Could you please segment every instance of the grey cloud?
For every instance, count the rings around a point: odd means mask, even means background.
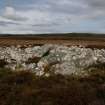
[[[66,13],[71,15],[72,14],[76,16],[81,15],[86,15],[84,14],[88,15],[92,15],[92,13],[96,13],[97,15],[97,12],[101,11],[103,15],[104,13],[105,15],[105,0],[57,0],[59,1],[55,0],[50,1],[52,0],[44,0],[42,5],[47,5],[45,4],[49,5],[48,11],[55,13],[57,12],[58,13],[62,13],[66,14]],[[69,3],[64,4],[62,3],[62,6],[60,2],[64,2],[64,1]],[[69,1],[70,2],[72,3],[70,5]]]
[[[23,24],[17,24],[16,30],[25,31],[25,32],[29,31],[36,32],[55,32],[62,31],[60,32],[68,31],[68,33],[70,29],[72,31],[79,30],[84,30],[84,31],[88,29],[91,31],[93,30],[90,28],[89,28],[89,24],[90,26],[92,21],[94,23],[98,22],[100,25],[99,27],[103,28],[101,26],[101,24],[105,24],[103,22],[105,18],[105,0],[34,0],[36,1],[32,4],[26,5],[27,6],[20,5],[20,10],[18,5],[18,9],[20,13],[19,15],[8,15],[3,17],[14,22],[18,22]],[[8,23],[0,22],[1,25],[5,25],[7,24],[9,25],[14,24],[15,26],[15,23]],[[77,24],[74,26],[74,28],[72,23]],[[84,24],[83,26],[80,26],[80,24]],[[93,26],[94,31],[95,30],[95,26]],[[87,25],[88,24],[86,27],[85,25],[85,21]],[[77,25],[78,27],[75,26]],[[27,13],[26,11],[27,9]],[[79,27],[81,28],[78,28]]]
[[[37,5],[36,8],[36,9],[39,8],[40,6],[40,10],[43,11],[47,11],[51,14],[53,14],[53,16],[58,17],[58,20],[55,19],[54,22],[55,20],[57,24],[58,23],[65,21],[63,20],[68,20],[68,17],[70,21],[68,21],[69,26],[67,27],[73,26],[69,23],[72,21],[72,22],[75,21],[73,22],[78,21],[86,21],[91,20],[90,22],[97,23],[97,21],[100,25],[99,28],[100,28],[103,23],[101,22],[105,20],[105,0],[43,0],[43,3],[38,7],[38,6],[42,0],[39,0],[39,4],[35,4]],[[60,17],[65,17],[65,18],[61,20],[63,21],[58,21],[62,18]],[[95,26],[93,26],[94,31],[95,30]],[[64,3],[63,5],[63,2],[68,2],[68,3]],[[72,3],[70,5],[69,1],[70,2]],[[84,31],[86,30],[83,27]],[[91,29],[87,30],[89,31],[90,30],[91,32]],[[82,31],[82,27],[80,27],[81,29]],[[89,23],[91,25],[89,22],[88,24],[89,27]],[[73,2],[73,6],[72,4]],[[64,30],[66,30],[65,28]],[[74,30],[76,30],[75,28]],[[99,30],[101,29],[97,29]],[[61,14],[63,15],[60,15]]]
[[[86,14],[90,12],[90,8],[88,8],[88,4],[84,2],[81,0],[77,1],[79,0],[57,0],[59,1],[55,0],[42,0],[44,1],[38,0],[40,1],[36,3],[33,7],[35,10],[39,10],[44,12],[48,12],[54,16],[54,15],[57,16],[60,14],[64,14],[65,15],[66,14],[70,16],[70,15],[74,15],[77,16]],[[64,1],[69,2],[64,4],[62,3],[60,2],[62,2]]]
[[[7,23],[6,23],[2,21],[0,21],[0,26],[7,26]]]
[[[105,8],[105,0],[85,0],[86,3],[88,3],[88,5],[94,8],[95,7],[96,8],[100,8],[98,7],[103,8]]]
[[[63,4],[62,2],[62,6],[60,2],[61,2],[65,0],[62,0],[61,1],[58,0],[59,1],[59,2],[57,2],[57,0],[53,0],[52,1],[50,0],[43,0],[43,2],[41,5],[39,1],[39,3],[35,5],[35,8],[44,11],[42,10],[49,11],[54,13],[58,13],[59,15],[59,13],[72,14],[78,14],[86,11],[85,10],[84,8],[85,6],[84,7],[82,3],[79,2],[82,0],[78,1],[77,0],[77,5],[74,4],[76,3],[72,0],[70,1],[72,1],[70,5],[69,1],[71,0],[66,0],[65,1],[69,2],[67,4]]]
[[[4,26],[13,25],[21,25],[18,23],[12,22],[0,21],[0,26]]]
[[[7,16],[4,15],[3,17],[10,20],[17,21],[26,21],[27,19],[27,18],[16,15],[11,16],[7,15]]]
[[[32,24],[32,26],[37,27],[48,27],[60,25],[61,24],[55,23],[49,23],[45,24]]]
[[[5,10],[2,17],[3,17],[10,20],[17,21],[23,21],[28,20],[26,18],[17,14],[15,9],[12,7],[8,6],[4,8],[6,9]]]

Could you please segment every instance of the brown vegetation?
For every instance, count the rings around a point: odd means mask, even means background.
[[[83,45],[87,47],[92,47],[93,49],[94,45],[97,49],[97,47],[100,48],[105,48],[105,39],[104,35],[90,34],[78,34],[72,33],[74,34],[48,34],[42,35],[44,34],[40,35],[15,35],[13,36],[9,35],[5,35],[0,37],[0,45],[2,46],[6,46],[17,45],[19,44],[23,46],[26,45],[40,45],[52,43],[53,44],[61,44],[70,46],[73,45]]]
[[[47,77],[38,77],[36,76],[32,73],[23,71],[19,72],[13,72],[9,70],[0,69],[0,105],[105,105],[105,73],[97,71],[98,72],[91,72],[89,77],[84,77],[84,78],[72,76],[66,76],[58,75]]]

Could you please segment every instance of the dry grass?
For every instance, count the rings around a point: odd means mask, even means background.
[[[31,35],[25,36],[10,36],[0,37],[0,46],[4,46],[19,45],[23,45],[21,46],[28,45],[36,45],[51,44],[49,43],[56,44],[60,44],[69,46],[74,45],[83,45],[87,47],[96,48],[94,47],[99,48],[105,48],[105,39],[104,35],[103,37],[96,37],[88,36],[88,33],[86,38],[84,34],[84,37],[79,34],[76,37],[75,34],[71,36],[70,37],[68,33],[67,37],[65,33],[62,37],[62,35],[57,35],[59,36],[55,35],[56,36],[52,35],[48,34],[49,35],[34,36],[29,36]]]
[[[92,72],[89,77],[84,78],[72,76],[66,76],[58,75],[47,77],[49,78],[43,77],[37,77],[32,73],[23,71],[19,72],[13,72],[9,70],[5,70],[1,69],[0,72],[0,105],[105,105],[105,74],[103,73],[98,72],[98,71],[94,73]],[[98,75],[95,74],[100,74]]]

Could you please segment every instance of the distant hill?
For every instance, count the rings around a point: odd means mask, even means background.
[[[0,37],[12,37],[10,36],[14,37],[12,36],[19,37],[17,36],[21,37],[19,36],[30,37],[56,37],[54,36],[59,37],[105,37],[105,34],[91,33],[51,33],[47,34],[0,34]]]

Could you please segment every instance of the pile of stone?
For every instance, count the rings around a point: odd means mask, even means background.
[[[78,71],[81,71],[90,66],[100,63],[105,63],[105,49],[99,49],[93,48],[95,49],[86,48],[82,46],[73,46],[69,47],[61,45],[48,44],[46,44],[42,46],[32,46],[25,48],[21,48],[21,46],[0,47],[0,60],[3,60],[8,63],[5,66],[5,68],[9,68],[13,70],[29,70],[35,73],[36,75],[41,76],[43,75],[48,76],[54,73],[55,74],[59,74],[68,75],[74,73],[78,73]],[[33,61],[28,62],[29,60],[30,59]]]

